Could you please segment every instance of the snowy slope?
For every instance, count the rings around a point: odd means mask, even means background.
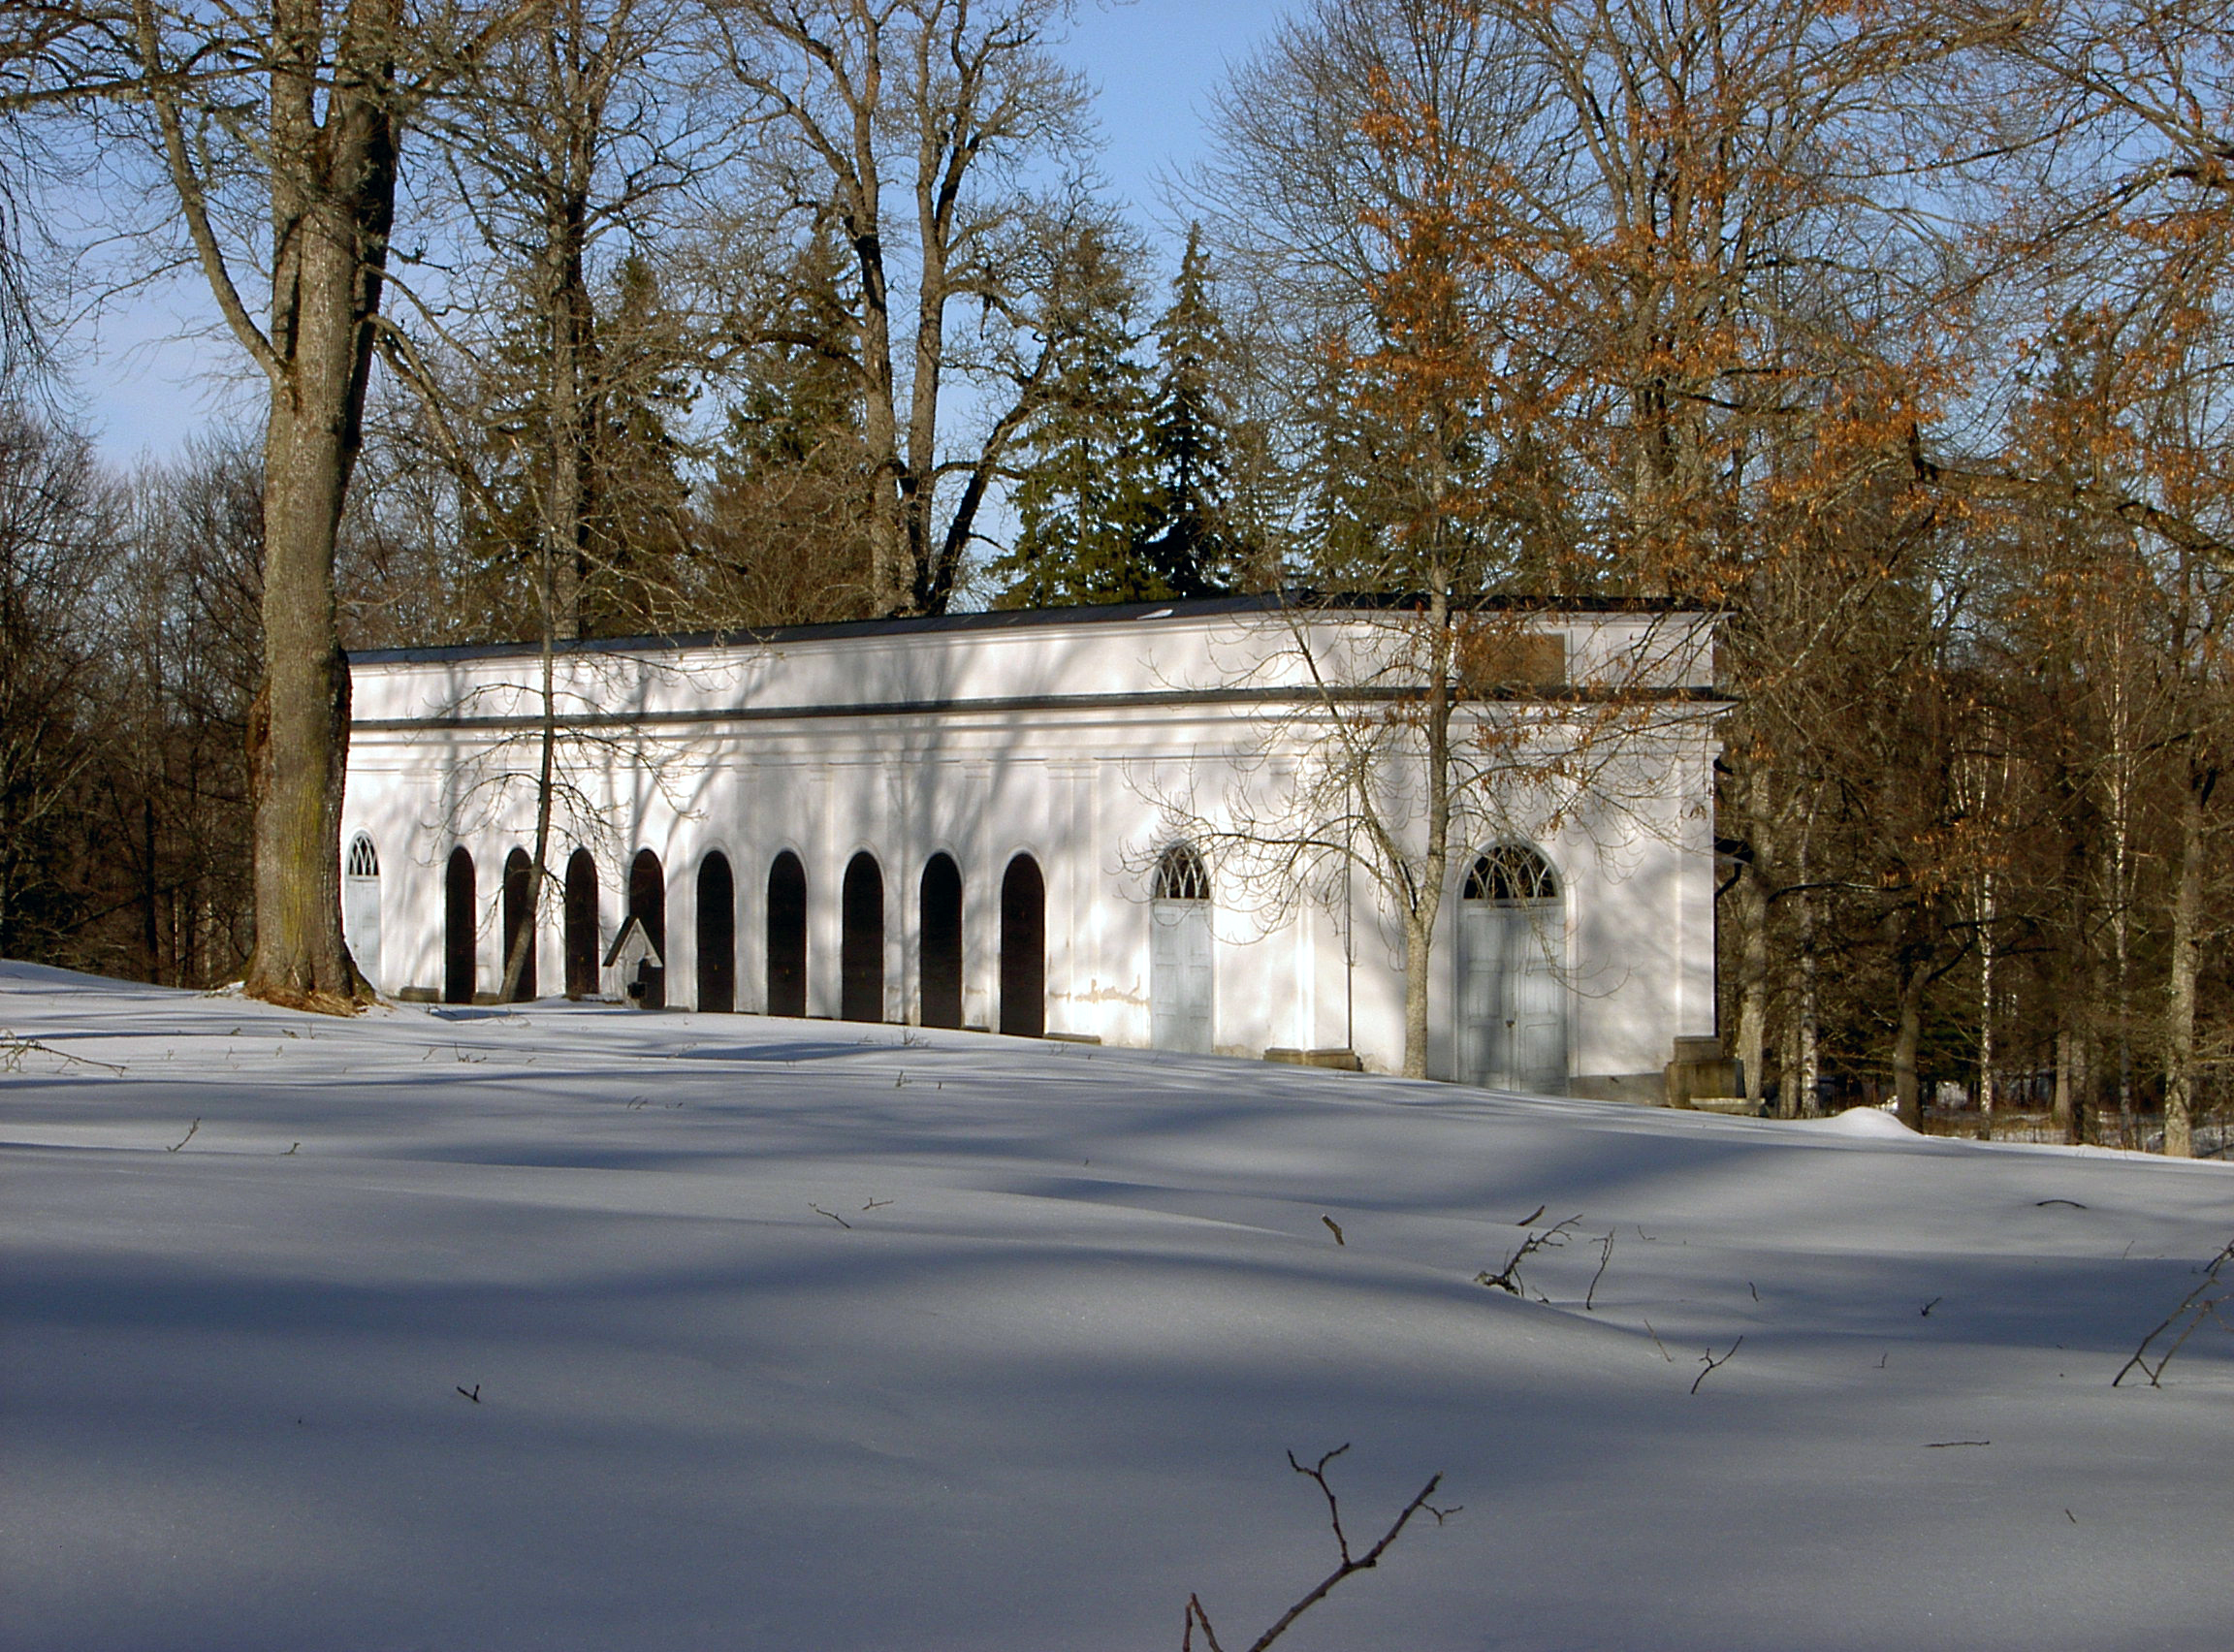
[[[2234,1336],[2199,1334],[2155,1390],[2109,1379],[2234,1230],[2234,1170],[2095,1153],[1918,1140],[1879,1118],[1780,1126],[1194,1058],[882,1028],[546,1005],[516,1011],[387,1008],[352,1022],[0,965],[0,1027],[80,1060],[31,1051],[0,1082],[0,1648],[112,1652],[356,1648],[1176,1648],[1186,1597],[1198,1590],[1229,1648],[1242,1648],[1332,1562],[1323,1506],[1284,1459],[1355,1444],[1331,1471],[1354,1535],[1369,1540],[1434,1471],[1459,1514],[1420,1524],[1280,1642],[1287,1648],[2224,1648],[2234,1642]],[[1506,1260],[1533,1227],[1580,1215],[1575,1243],[1523,1263],[1527,1301],[1472,1283]]]

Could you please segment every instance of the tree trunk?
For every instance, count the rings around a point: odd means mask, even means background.
[[[1427,805],[1426,837],[1420,882],[1412,894],[1406,916],[1406,964],[1404,1076],[1426,1077],[1433,937],[1449,873],[1449,837],[1452,811],[1450,732],[1452,705],[1454,644],[1448,586],[1439,578],[1433,582],[1426,620],[1428,627],[1427,700],[1424,718]]]
[[[2212,778],[2191,772],[2179,807],[2181,855],[2173,910],[2165,1047],[2164,1155],[2185,1158],[2193,1156],[2193,1096],[2196,987],[2200,957],[2200,922],[2204,862],[2204,807]]]
[[[271,1001],[340,1010],[372,992],[349,957],[339,923],[339,827],[349,717],[348,669],[336,637],[334,571],[336,532],[361,439],[362,419],[398,175],[392,102],[398,0],[351,0],[335,32],[321,0],[283,0],[274,9],[270,79],[272,271],[269,335],[256,334],[224,269],[207,214],[205,188],[184,141],[175,86],[165,81],[155,95],[174,180],[221,307],[265,370],[270,390],[264,474],[263,679],[249,732],[255,937],[245,989]],[[151,17],[140,13],[141,43],[151,83],[161,74]]]
[[[1899,1120],[1912,1129],[1923,1129],[1922,1107],[1917,1063],[1927,971],[1919,965],[1905,969],[1900,980],[1897,1026],[1892,1059]]]
[[[2075,1041],[2068,1025],[2058,1029],[2055,1037],[2055,1061],[2052,1122],[2066,1142],[2078,1142],[2073,1106]]]

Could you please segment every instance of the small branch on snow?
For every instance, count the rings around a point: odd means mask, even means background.
[[[850,1230],[851,1224],[834,1212],[809,1201],[808,1208],[830,1219],[843,1228]]]
[[[1385,1534],[1364,1554],[1355,1556],[1341,1518],[1338,1500],[1326,1478],[1327,1465],[1352,1447],[1347,1444],[1323,1455],[1314,1466],[1305,1467],[1291,1450],[1287,1456],[1293,1472],[1314,1481],[1325,1501],[1340,1562],[1321,1582],[1301,1597],[1248,1647],[1246,1652],[1263,1652],[1304,1613],[1349,1576],[1375,1566],[1416,1514],[1425,1511],[1441,1525],[1463,1507],[1437,1508],[1428,1501],[1440,1485],[1442,1475],[1437,1474],[1406,1504]],[[1204,1652],[1225,1652],[1197,1594],[1191,1594],[1185,1613],[1182,1652],[1195,1652],[1195,1630],[1202,1631]]]
[[[1610,1231],[1603,1240],[1601,1260],[1586,1293],[1584,1306],[1587,1313],[1593,1311],[1594,1294],[1610,1261],[1614,1247],[1615,1231]]]
[[[1704,1368],[1694,1381],[1689,1391],[1692,1395],[1696,1395],[1706,1377],[1731,1360],[1741,1346],[1744,1338],[1741,1334],[1729,1351],[1717,1358],[1709,1347],[1703,1355]]]
[[[1346,1241],[1342,1227],[1329,1216],[1322,1215],[1322,1222],[1331,1232],[1338,1246],[1346,1246]]]
[[[166,1148],[166,1152],[175,1154],[180,1151],[197,1133],[201,1120],[197,1117],[190,1125],[185,1134],[177,1144]]]
[[[18,1036],[0,1029],[0,1071],[17,1071],[24,1057],[34,1053],[43,1054],[67,1063],[90,1066],[120,1074],[127,1070],[124,1066],[80,1056],[51,1046],[36,1039]]]
[[[1531,1231],[1501,1270],[1493,1275],[1485,1270],[1478,1274],[1476,1283],[1518,1296],[1525,1296],[1526,1292],[1519,1271],[1520,1264],[1538,1252],[1563,1247],[1581,1219],[1578,1214],[1541,1232]]]
[[[2146,1336],[2113,1380],[2113,1387],[2121,1385],[2125,1377],[2138,1368],[2154,1387],[2160,1387],[2162,1374],[2182,1346],[2208,1318],[2232,1330],[2218,1309],[2234,1296],[2234,1285],[2221,1285],[2220,1273],[2234,1257],[2234,1242],[2230,1242],[2203,1267],[2204,1277],[2164,1319]],[[2148,1356],[2152,1347],[2177,1327],[2178,1333],[2151,1365]]]

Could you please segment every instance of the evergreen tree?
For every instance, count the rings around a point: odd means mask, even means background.
[[[1173,594],[1185,597],[1212,595],[1230,588],[1243,556],[1229,524],[1231,409],[1221,384],[1232,365],[1230,348],[1211,295],[1208,263],[1197,224],[1191,227],[1169,307],[1157,324],[1160,362],[1147,429],[1154,475],[1152,512],[1138,549],[1139,557]]]
[[[1017,447],[1021,458],[1013,499],[1020,528],[1012,550],[993,564],[992,573],[1006,578],[1000,606],[1030,607],[1170,598],[1183,593],[1139,553],[1157,494],[1148,429],[1151,406],[1148,374],[1133,357],[1143,335],[1133,325],[1138,291],[1130,269],[1133,250],[1102,232],[1080,235],[1055,273],[1048,329],[1058,340],[1055,369]]]

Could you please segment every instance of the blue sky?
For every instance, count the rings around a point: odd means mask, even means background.
[[[1101,87],[1100,113],[1107,145],[1101,164],[1116,195],[1130,204],[1141,226],[1154,232],[1169,227],[1158,180],[1200,155],[1207,100],[1230,60],[1246,55],[1288,6],[1280,0],[1085,0],[1062,51]],[[103,318],[96,348],[89,343],[77,374],[84,418],[108,458],[118,462],[173,456],[195,426],[223,412],[226,383],[240,384],[239,356],[229,340],[207,337],[208,312],[196,283],[180,280]]]

